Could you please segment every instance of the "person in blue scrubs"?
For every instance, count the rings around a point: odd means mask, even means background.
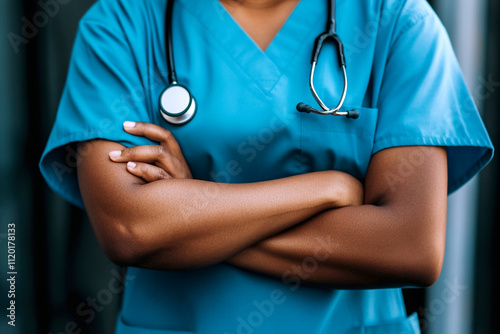
[[[426,0],[337,0],[337,31],[345,45],[349,86],[344,109],[358,109],[359,119],[300,113],[294,108],[299,101],[315,105],[308,83],[313,40],[324,28],[328,1],[320,0],[274,1],[274,5],[289,9],[285,23],[264,47],[249,35],[237,3],[210,0],[177,0],[174,9],[172,33],[179,81],[191,89],[199,108],[193,120],[182,126],[168,124],[159,113],[158,98],[168,83],[164,32],[166,0],[152,1],[122,0],[99,0],[80,21],[67,80],[52,133],[39,166],[50,187],[72,203],[87,210],[99,243],[113,261],[128,266],[128,281],[115,333],[279,334],[362,333],[420,333],[417,314],[407,316],[400,287],[431,285],[439,275],[444,249],[446,198],[481,170],[493,156],[493,146],[466,87],[445,30]],[[315,85],[319,95],[331,106],[339,100],[343,85],[334,46],[326,45],[319,59]]]

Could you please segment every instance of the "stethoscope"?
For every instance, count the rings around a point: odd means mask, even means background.
[[[356,110],[340,111],[344,103],[347,91],[347,80],[344,48],[339,36],[336,34],[335,9],[335,0],[329,0],[329,15],[327,23],[327,30],[316,38],[311,61],[311,69],[309,77],[309,85],[313,96],[322,110],[316,109],[302,102],[297,104],[296,108],[299,112],[312,113],[323,115],[345,116],[349,118],[355,119],[359,117],[359,112]],[[168,0],[165,18],[165,30],[167,61],[168,75],[169,85],[164,89],[160,95],[159,100],[160,113],[166,121],[172,124],[179,125],[185,124],[195,117],[197,107],[195,100],[188,88],[178,83],[175,68],[172,38],[172,17],[174,0]],[[343,90],[338,105],[332,109],[328,108],[318,95],[314,86],[314,74],[320,53],[324,43],[326,40],[331,40],[336,43],[339,61],[343,74]]]

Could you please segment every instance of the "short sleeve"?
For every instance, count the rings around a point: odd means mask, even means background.
[[[446,146],[448,155],[448,193],[455,191],[470,179],[487,164],[493,155],[493,147],[487,132],[466,86],[446,31],[434,12],[425,0],[408,0],[403,8],[396,25],[387,59],[378,101],[379,115],[374,142],[374,153],[389,147],[419,145]]]
[[[60,103],[55,123],[40,162],[41,173],[52,188],[70,202],[83,208],[83,204],[77,180],[75,142],[99,138],[118,142],[126,146],[150,144],[147,139],[130,135],[123,131],[122,125],[125,120],[152,122],[152,117],[148,111],[145,95],[145,86],[136,61],[125,36],[117,24],[103,23],[84,18],[80,23],[73,49],[66,83]]]

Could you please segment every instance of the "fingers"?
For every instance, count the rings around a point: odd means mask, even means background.
[[[180,160],[174,156],[166,149],[160,145],[146,145],[142,146],[138,146],[126,148],[120,151],[113,151],[109,153],[110,159],[115,162],[130,162],[153,163],[162,169],[172,177],[177,178],[192,178],[190,170],[184,160]]]
[[[126,121],[123,125],[125,131],[131,134],[148,138],[161,144],[159,145],[148,145],[132,147],[127,148],[120,151],[114,151],[109,153],[110,159],[115,162],[127,162],[131,161],[137,163],[153,163],[165,171],[171,178],[192,178],[192,174],[179,145],[170,131],[154,124],[142,122],[132,122]]]
[[[150,163],[159,163],[165,165],[174,158],[170,152],[160,145],[145,145],[141,146],[137,146],[126,148],[120,151],[113,151],[109,153],[110,158],[115,162],[121,162],[136,161]]]
[[[182,156],[182,152],[178,143],[170,131],[160,126],[154,124],[142,122],[134,122],[126,121],[123,125],[125,131],[131,134],[139,136],[143,136],[152,140],[160,143],[164,146],[173,154],[179,157]]]
[[[127,162],[127,170],[132,174],[141,178],[147,182],[152,182],[164,179],[168,179],[172,178],[166,171],[159,167],[147,163],[143,163]]]

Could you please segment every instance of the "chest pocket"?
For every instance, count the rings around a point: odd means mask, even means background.
[[[349,119],[345,117],[341,117],[328,115],[306,114],[302,114],[301,125],[301,155],[302,161],[311,171],[326,170],[339,170],[348,173],[361,180],[364,180],[373,149],[374,136],[377,122],[378,109],[372,108],[343,106],[343,110],[357,109],[359,112],[359,119]]]

